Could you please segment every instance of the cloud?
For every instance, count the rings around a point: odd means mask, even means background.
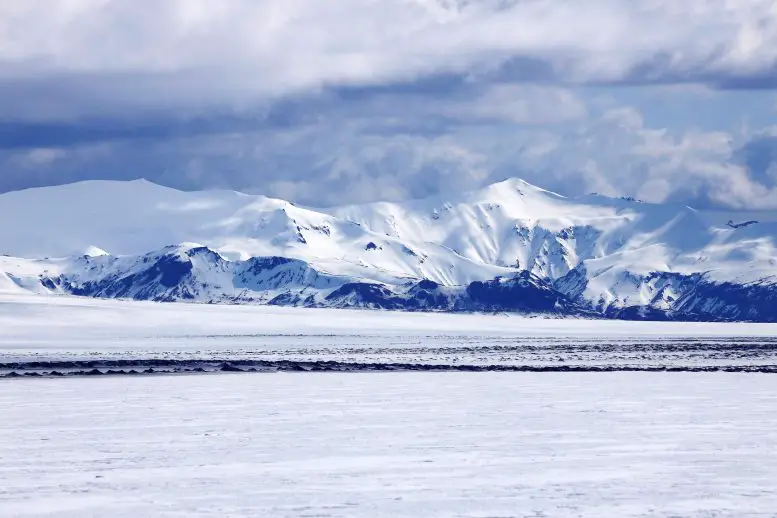
[[[617,0],[544,0],[456,2],[445,0],[341,0],[333,3],[316,0],[164,0],[151,9],[142,3],[119,0],[27,0],[23,2],[4,2],[0,7],[0,96],[17,100],[0,107],[0,118],[46,120],[167,111],[198,113],[208,109],[240,110],[283,97],[340,87],[411,83],[421,78],[458,76],[470,81],[501,80],[577,84],[703,83],[717,87],[773,87],[777,60],[777,8],[772,0],[647,0],[624,2]]]
[[[192,132],[151,139],[116,139],[65,146],[8,149],[0,154],[0,169],[5,189],[93,178],[131,179],[141,177],[182,189],[225,188],[262,193],[316,206],[452,194],[514,175],[569,196],[595,191],[609,195],[628,195],[655,202],[669,201],[702,207],[777,208],[775,193],[777,162],[777,141],[768,128],[753,132],[651,127],[640,111],[628,105],[600,108],[568,91],[529,88],[513,90],[509,102],[502,99],[504,91],[498,88],[496,95],[487,90],[453,101],[438,100],[423,106],[423,96],[402,107],[394,97],[370,97],[359,102],[326,104],[306,117],[287,116],[292,124],[273,123],[233,132]],[[558,99],[571,99],[572,111],[561,106],[556,116],[537,124],[516,124],[510,109],[497,118],[500,105],[535,103],[539,106],[550,106]]]
[[[777,88],[777,7],[772,0],[587,0],[338,0],[165,0],[149,5],[121,0],[29,0],[0,3],[0,98],[11,101],[0,103],[0,191],[94,178],[130,179],[143,177],[182,189],[229,188],[265,193],[315,205],[424,196],[473,188],[514,174],[567,195],[590,191],[707,206],[774,207],[776,141],[764,121],[773,110],[773,93],[767,100],[753,89]]]
[[[598,119],[590,121],[567,135],[540,164],[530,164],[534,177],[543,176],[558,189],[571,194],[584,188],[609,195],[630,195],[647,201],[689,204],[698,208],[725,207],[739,209],[777,209],[777,139],[768,127],[753,133],[738,131],[703,131],[696,129],[667,130],[647,126],[642,114],[629,106],[607,110]],[[521,157],[516,157],[507,163],[521,164]]]

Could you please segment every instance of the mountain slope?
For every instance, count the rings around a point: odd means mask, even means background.
[[[591,195],[568,199],[513,178],[470,193],[395,203],[378,203],[323,209],[304,208],[285,201],[227,191],[181,192],[143,181],[127,182],[96,181],[0,194],[0,262],[0,290],[163,300],[436,310],[524,311],[563,314],[594,313],[614,318],[735,319],[774,320],[774,280],[777,273],[777,214],[702,212],[685,206],[655,204]]]
[[[490,311],[519,310],[534,313],[550,313],[562,309],[567,314],[584,314],[585,310],[554,289],[550,283],[528,272],[484,282],[477,281],[465,286],[443,286],[430,280],[407,281],[400,284],[387,284],[374,280],[327,274],[312,267],[304,261],[280,257],[255,257],[245,260],[228,260],[207,247],[195,244],[183,244],[169,247],[138,256],[83,256],[71,259],[23,260],[5,257],[0,259],[0,267],[10,271],[5,273],[10,292],[30,291],[107,298],[120,298],[166,302],[193,301],[212,303],[250,303],[314,307],[360,307],[380,309],[447,311]]]
[[[388,282],[403,278],[428,278],[444,284],[460,284],[510,273],[510,269],[476,263],[453,253],[442,246],[429,243],[420,251],[398,239],[374,232],[356,223],[326,213],[300,207],[285,201],[227,191],[181,192],[144,181],[123,182],[92,181],[75,184],[0,194],[0,253],[20,257],[64,257],[78,255],[97,249],[116,255],[139,255],[168,245],[189,242],[202,243],[228,259],[241,260],[259,256],[280,256],[300,259],[328,271],[356,276],[366,276]]]

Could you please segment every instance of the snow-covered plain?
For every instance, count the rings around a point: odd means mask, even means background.
[[[264,361],[297,365],[376,366],[484,366],[601,368],[605,370],[652,368],[774,370],[777,360],[774,324],[669,323],[533,318],[515,315],[444,314],[123,301],[60,296],[0,294],[0,378],[19,371],[26,377],[0,380],[0,517],[257,516],[304,517],[490,516],[605,517],[654,516],[728,517],[773,516],[777,505],[777,376],[722,372],[564,372],[490,372],[292,373],[261,367],[263,373],[53,377],[49,365],[58,362],[57,373],[72,374],[84,365],[98,372],[125,372],[109,362],[162,361],[153,372],[182,372],[176,366]],[[30,372],[49,374],[29,379]]]
[[[488,315],[375,311],[120,301],[62,296],[0,295],[0,376],[13,371],[12,362],[30,362],[164,359],[181,362],[204,360],[243,361],[320,361],[375,364],[470,365],[582,367],[742,367],[777,368],[777,324],[638,322],[599,320],[533,318],[510,314]]]
[[[233,374],[190,376],[75,378],[3,381],[0,393],[0,517],[270,516],[279,517],[670,517],[773,517],[777,506],[777,377],[763,375],[638,373],[574,374],[489,373],[283,374]]]

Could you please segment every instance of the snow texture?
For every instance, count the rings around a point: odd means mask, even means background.
[[[777,506],[777,419],[773,410],[777,401],[777,377],[739,374],[507,374],[395,373],[366,375],[292,374],[84,378],[3,381],[0,393],[0,515],[11,517],[220,517],[224,516],[333,517],[670,517],[772,517]]]
[[[578,369],[611,370],[617,369],[756,370],[770,372],[777,370],[777,328],[774,324],[650,322],[533,318],[511,314],[489,315],[389,312],[230,305],[180,304],[106,300],[59,296],[7,295],[0,297],[0,377],[15,372],[58,373],[132,371],[178,372],[182,370],[233,370],[356,370],[461,369]]]

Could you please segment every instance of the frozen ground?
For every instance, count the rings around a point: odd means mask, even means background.
[[[104,517],[167,516],[542,517],[724,517],[773,516],[777,505],[777,377],[768,374],[717,372],[632,372],[627,369],[777,371],[775,325],[655,323],[537,319],[505,315],[441,315],[264,307],[142,303],[59,297],[0,295],[0,376],[23,375],[21,379],[0,379],[0,516]],[[63,377],[53,375],[193,371],[256,370],[265,374]],[[564,372],[427,372],[434,369],[628,370],[602,373]],[[287,370],[396,370],[390,373],[291,373]]]
[[[375,517],[670,517],[773,517],[777,506],[777,377],[757,374],[623,373],[600,374],[542,373],[240,374],[4,380],[0,392],[0,516],[103,517],[172,516]]]
[[[282,370],[399,370],[432,368],[479,369],[702,369],[723,369],[777,371],[777,324],[664,323],[532,318],[504,314],[489,315],[398,313],[370,311],[191,304],[166,304],[50,296],[0,295],[0,377],[10,374],[110,372],[170,372],[231,369]]]

